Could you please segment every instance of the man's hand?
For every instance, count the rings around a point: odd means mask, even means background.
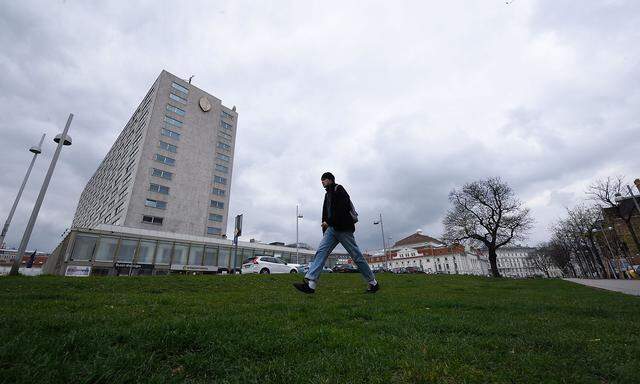
[[[323,230],[326,230],[328,227],[328,223],[324,222],[322,222],[321,226]]]

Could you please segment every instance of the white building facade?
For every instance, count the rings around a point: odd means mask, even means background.
[[[374,269],[387,268],[392,270],[400,268],[416,268],[428,274],[457,274],[486,276],[488,272],[488,265],[485,259],[476,253],[460,245],[448,246],[436,239],[424,235],[420,231],[395,243],[387,252],[386,259],[382,250],[376,251],[369,258],[370,265]]]
[[[163,70],[150,88],[81,194],[73,222],[73,228],[94,228],[103,224],[199,236],[223,237],[226,232],[238,115],[235,108],[225,107],[219,99],[188,82]]]
[[[535,250],[535,248],[523,246],[511,246],[499,248],[496,252],[497,257],[496,261],[500,275],[504,277],[518,278],[541,277],[547,277],[543,271],[536,267],[535,263],[530,259],[532,254]],[[550,277],[562,277],[561,271],[556,268],[552,268],[548,271]],[[488,252],[483,250],[483,257],[488,258]]]

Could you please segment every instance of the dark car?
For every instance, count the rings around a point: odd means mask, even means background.
[[[356,273],[358,272],[358,268],[353,265],[349,264],[338,264],[333,268],[333,272],[338,273]]]
[[[403,273],[414,274],[419,274],[424,273],[420,268],[416,267],[406,267],[405,272]]]
[[[309,265],[308,264],[304,264],[300,266],[298,270],[298,273],[305,274],[307,273],[309,269]],[[330,273],[334,272],[329,268],[325,266],[322,270],[322,273]]]

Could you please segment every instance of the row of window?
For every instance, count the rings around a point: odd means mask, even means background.
[[[164,137],[165,136],[172,138],[176,140],[180,140],[180,133],[164,128],[162,128],[161,133]]]
[[[145,202],[145,206],[153,208],[162,209],[166,209],[167,205],[167,202],[153,199],[147,198]]]
[[[166,110],[170,112],[176,113],[176,114],[181,116],[185,116],[186,112],[182,109],[169,104],[166,105]]]
[[[168,195],[169,193],[169,187],[157,184],[151,183],[149,189],[149,191]]]
[[[156,153],[154,159],[159,162],[167,165],[174,166],[175,164],[175,159],[164,156]]]
[[[173,153],[177,153],[177,146],[170,144],[166,142],[160,141],[160,143],[159,145],[161,149],[166,150]]]
[[[313,258],[312,254],[300,253],[296,261],[296,252],[288,252],[240,247],[235,252],[230,245],[203,244],[162,240],[141,239],[128,237],[100,236],[89,234],[79,233],[75,238],[69,260],[73,261],[114,263],[115,262],[165,266],[172,265],[193,265],[218,266],[223,268],[232,267],[235,254],[236,266],[241,267],[242,261],[258,256],[278,257],[285,261],[306,263]],[[328,263],[333,264],[335,259],[330,258]]]

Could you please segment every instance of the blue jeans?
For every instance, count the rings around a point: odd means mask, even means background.
[[[309,269],[305,276],[309,280],[314,281],[318,280],[327,259],[338,243],[342,244],[360,271],[367,282],[373,281],[375,277],[363,255],[356,244],[353,232],[347,231],[337,231],[332,227],[328,227],[324,234],[313,260],[309,265]]]

